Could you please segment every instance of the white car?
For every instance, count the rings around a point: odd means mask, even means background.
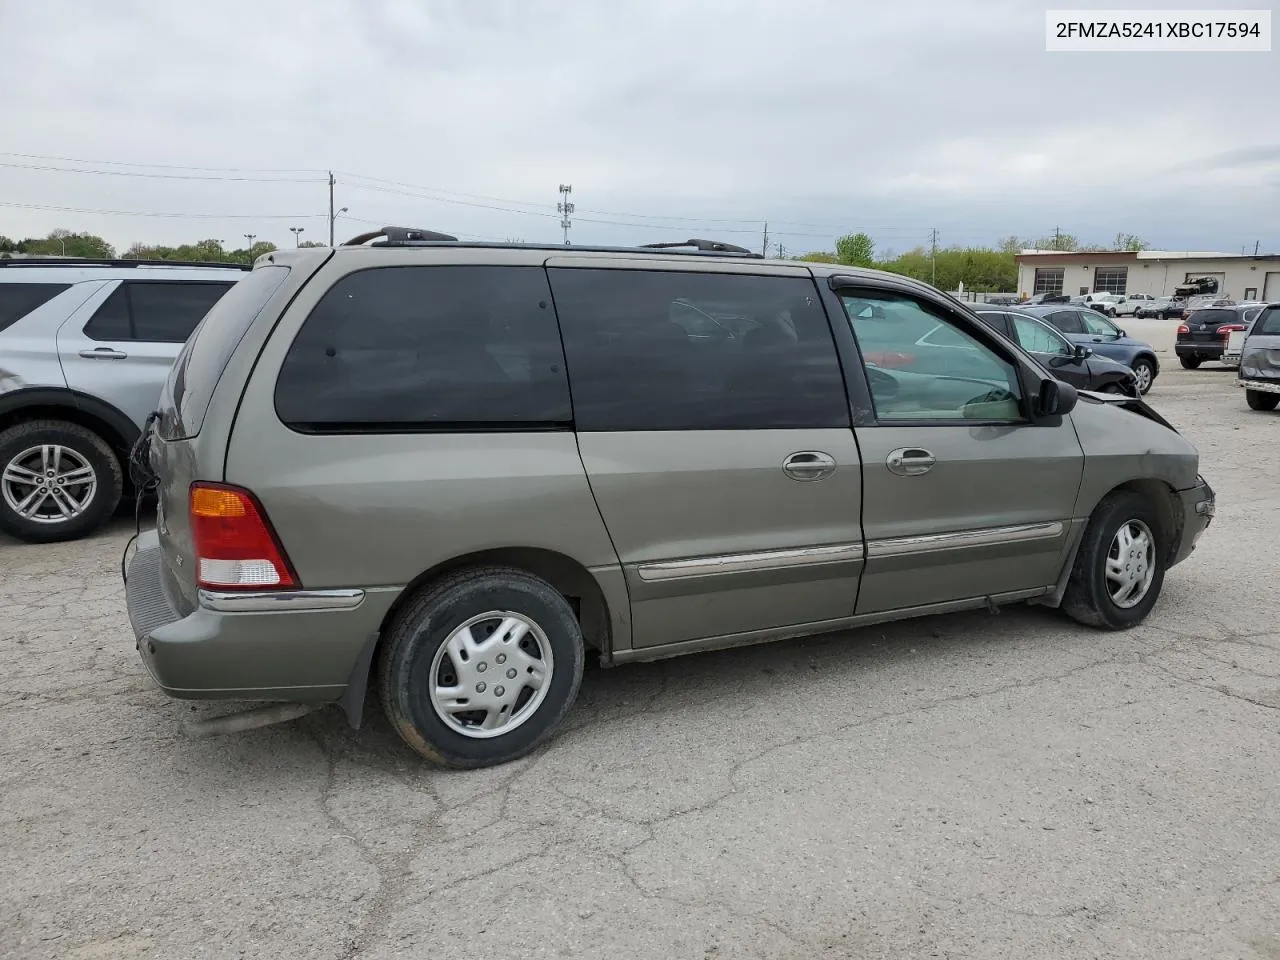
[[[1108,313],[1113,307],[1124,300],[1123,295],[1102,292],[1093,292],[1079,298],[1079,304],[1100,312]]]
[[[1127,295],[1117,303],[1106,308],[1106,312],[1110,317],[1125,316],[1136,316],[1138,310],[1152,304],[1156,299],[1153,295],[1136,293]]]

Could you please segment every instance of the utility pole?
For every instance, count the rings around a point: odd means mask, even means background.
[[[335,179],[332,171],[329,171],[328,177],[329,197],[329,247],[335,247],[334,231],[334,227],[336,216],[334,209],[334,193]]]
[[[1054,250],[1060,250],[1060,228],[1057,226],[1055,226],[1054,233]]]
[[[786,249],[784,245],[780,242],[775,244],[775,246],[777,253],[777,259],[785,259]]]
[[[564,232],[564,245],[570,245],[569,232],[571,225],[571,215],[576,207],[568,200],[572,190],[572,185],[560,184],[559,189],[562,199],[557,204],[557,212],[561,214],[562,219],[560,224]]]
[[[936,286],[936,266],[937,236],[938,232],[936,228],[931,228],[931,283]]]
[[[257,235],[253,234],[244,234],[243,236],[247,239],[248,243],[247,250],[247,254],[249,262],[252,263],[253,259],[252,250],[253,252],[253,242]]]
[[[1257,256],[1259,251],[1260,241],[1255,241],[1254,256]]]
[[[300,246],[300,234],[306,229],[302,227],[290,227],[289,230],[295,235],[295,246],[296,248]]]
[[[766,258],[768,250],[768,224],[766,220],[763,230],[762,249],[761,256]]]

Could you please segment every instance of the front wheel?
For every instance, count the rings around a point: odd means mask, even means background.
[[[1246,400],[1250,409],[1261,411],[1268,411],[1275,410],[1280,403],[1280,395],[1261,391],[1246,390]]]
[[[1183,357],[1178,357],[1183,368],[1190,370],[1199,368],[1202,362],[1201,358],[1195,357],[1182,356]]]
[[[1108,308],[1106,311],[1106,315],[1111,318],[1116,318],[1117,314],[1116,310],[1112,308]]]
[[[1131,368],[1134,372],[1140,394],[1144,395],[1148,393],[1152,386],[1156,375],[1154,366],[1150,360],[1144,359],[1137,359]]]
[[[1153,506],[1146,497],[1125,491],[1113,493],[1104,498],[1093,513],[1076,556],[1061,608],[1078,622],[1100,629],[1121,630],[1135,626],[1146,618],[1158,598],[1162,585],[1168,548],[1161,538],[1159,521]]]
[[[580,626],[567,600],[545,581],[514,568],[486,567],[457,573],[427,588],[395,617],[380,651],[378,665],[380,695],[389,720],[408,745],[430,761],[455,768],[477,768],[505,763],[525,756],[550,737],[575,701],[583,672],[584,644]]]
[[[53,419],[20,423],[0,432],[0,529],[23,541],[34,543],[65,541],[84,537],[106,522],[119,504],[123,488],[123,471],[114,451],[100,436],[77,424]]]

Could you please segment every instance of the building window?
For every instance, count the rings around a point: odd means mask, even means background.
[[[1093,292],[1102,292],[1122,295],[1126,293],[1127,283],[1127,267],[1110,267],[1106,268],[1095,268]]]
[[[1061,268],[1036,268],[1033,294],[1059,294],[1063,292],[1065,269]]]
[[[1246,288],[1244,296],[1244,299],[1248,301],[1257,299],[1257,288]]]

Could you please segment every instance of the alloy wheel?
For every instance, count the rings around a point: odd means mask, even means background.
[[[0,475],[0,492],[7,506],[23,519],[42,524],[64,523],[81,515],[89,508],[97,491],[98,481],[96,471],[84,457],[71,448],[57,444],[44,444],[26,449],[10,460]]]

